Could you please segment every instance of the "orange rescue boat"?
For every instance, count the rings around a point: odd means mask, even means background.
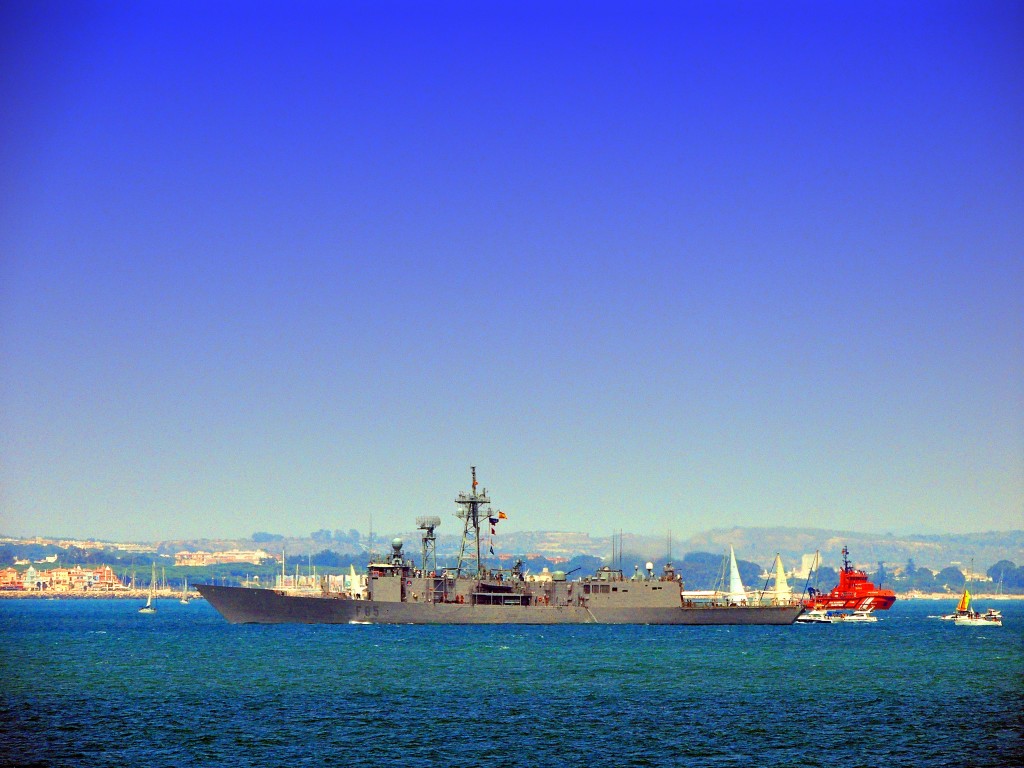
[[[888,610],[896,600],[896,594],[891,590],[879,588],[869,581],[866,572],[852,567],[848,559],[848,549],[844,546],[842,550],[843,566],[839,574],[839,584],[826,594],[813,588],[808,588],[808,597],[804,601],[804,606],[810,610],[821,609],[875,610]]]

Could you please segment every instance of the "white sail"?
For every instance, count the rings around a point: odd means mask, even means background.
[[[730,579],[728,599],[730,603],[741,604],[745,604],[747,600],[745,589],[740,577],[733,547],[730,545]]]
[[[774,565],[774,589],[766,590],[762,597],[767,600],[784,601],[789,601],[792,597],[792,589],[788,584],[780,555],[777,554]]]
[[[343,577],[343,588],[351,597],[363,599],[366,597],[366,581],[365,576],[358,575],[355,570],[354,565],[350,565],[350,574]]]
[[[153,604],[153,600],[155,595],[155,561],[152,566],[152,572],[149,591],[146,604],[143,608],[139,609],[139,613],[152,614],[156,612],[156,608]]]

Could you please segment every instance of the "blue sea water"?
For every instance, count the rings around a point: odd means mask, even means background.
[[[996,766],[1024,765],[1024,602],[1002,602],[1004,628],[963,628],[928,617],[952,609],[953,603],[899,602],[875,624],[713,628],[632,626],[521,627],[315,626],[231,626],[204,602],[159,601],[157,615],[139,615],[136,602],[119,600],[1,600],[0,764],[24,766],[485,766]]]

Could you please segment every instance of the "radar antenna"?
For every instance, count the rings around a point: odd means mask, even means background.
[[[421,566],[423,571],[427,572],[428,557],[432,558],[433,567],[432,572],[436,573],[437,569],[436,560],[436,538],[435,529],[440,526],[441,522],[440,518],[436,516],[421,516],[416,519],[418,529],[423,531],[422,538],[422,557]]]
[[[486,510],[481,507],[491,504],[486,489],[477,490],[476,467],[471,466],[472,484],[470,493],[459,493],[455,501],[460,507],[455,516],[464,521],[464,529],[456,571],[456,575],[461,575],[466,561],[476,559],[476,576],[482,575],[480,522],[481,517],[490,517],[489,506]],[[470,545],[471,539],[475,541],[475,554]]]

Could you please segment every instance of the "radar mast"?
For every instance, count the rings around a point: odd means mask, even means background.
[[[418,529],[423,530],[422,539],[422,554],[421,567],[425,574],[428,570],[428,558],[432,558],[433,566],[431,572],[436,573],[437,569],[436,560],[436,538],[435,529],[440,526],[441,522],[440,518],[436,516],[428,516],[426,517],[418,517],[416,521]]]

